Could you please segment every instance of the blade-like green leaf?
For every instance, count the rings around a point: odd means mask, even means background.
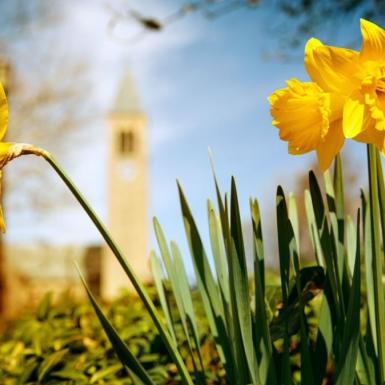
[[[384,215],[379,209],[379,201],[381,205],[385,197],[379,196],[379,192],[382,196],[381,183],[383,179],[378,151],[373,145],[368,145],[369,186],[369,205],[371,217],[371,228],[372,250],[374,293],[376,324],[376,336],[377,340],[380,380],[381,384],[385,383],[385,312],[384,291],[382,281],[383,267],[381,251],[381,243],[379,231],[379,226],[380,216]]]
[[[162,268],[158,259],[154,251],[151,251],[150,256],[150,260],[151,270],[153,274],[155,285],[156,286],[159,299],[163,312],[165,316],[169,332],[173,339],[175,345],[177,346],[177,342],[173,325],[172,319],[169,308],[163,284],[163,277]]]
[[[236,378],[232,361],[230,341],[226,331],[226,323],[224,311],[219,289],[217,284],[213,276],[210,265],[208,260],[196,225],[181,187],[178,182],[178,189],[183,219],[187,238],[193,262],[194,269],[197,281],[197,286],[200,293],[205,311],[217,348],[217,349],[229,378]]]
[[[281,280],[281,284],[283,307],[282,311],[288,314],[288,300],[289,290],[290,268],[290,254],[288,234],[288,217],[286,203],[284,193],[282,187],[278,185],[276,203],[277,224],[278,232],[279,260]],[[284,385],[291,385],[291,371],[289,351],[289,330],[288,317],[285,317],[284,330],[284,339],[282,360],[281,379],[281,383]]]
[[[206,383],[205,374],[205,370],[200,350],[201,346],[199,337],[198,328],[195,315],[191,293],[185,268],[180,251],[175,242],[171,242],[171,250],[174,261],[174,270],[178,284],[179,294],[183,308],[183,319],[185,317],[187,329],[191,329],[192,336],[198,357],[200,366],[202,373],[201,377],[196,368],[197,378],[197,383]],[[195,358],[193,357],[193,360],[196,369]],[[189,343],[192,347],[193,343],[189,342]]]
[[[353,222],[350,216],[347,216],[346,225],[346,236],[347,240],[346,245],[347,263],[350,280],[353,274],[354,268],[355,259],[356,251],[356,230],[354,226]]]
[[[139,279],[119,247],[116,243],[107,229],[84,197],[73,182],[55,160],[52,155],[45,151],[43,154],[44,157],[63,181],[78,201],[98,230],[131,282],[146,308],[154,323],[169,353],[175,362],[177,369],[182,381],[186,385],[193,385],[193,382],[184,362],[169,333],[164,325],[158,312],[145,288],[143,283]]]
[[[233,316],[236,312],[236,302],[233,266],[233,244],[230,227],[228,212],[228,202],[227,193],[223,203],[218,185],[214,172],[214,179],[216,191],[223,240],[227,260],[229,279],[229,289],[230,299],[228,308],[224,306],[225,315],[230,345],[230,352],[234,371],[232,374],[233,376],[230,382],[237,382],[244,383],[247,379],[247,368],[245,365],[245,360],[239,323],[238,318]]]
[[[342,288],[339,283],[338,272],[335,255],[335,248],[333,248],[334,241],[333,234],[333,228],[329,231],[326,213],[321,192],[316,178],[313,172],[309,172],[309,184],[312,204],[314,213],[316,228],[320,242],[323,258],[325,262],[327,275],[328,285],[330,286],[330,290],[325,290],[326,297],[329,302],[329,307],[334,325],[338,327],[342,327],[344,320],[344,307],[342,293]]]
[[[373,279],[374,275],[373,266],[372,240],[371,231],[371,211],[369,206],[370,204],[364,191],[361,189],[361,196],[363,216],[364,239],[365,269],[366,296],[368,312],[368,319],[369,329],[366,338],[371,340],[375,354],[378,355],[376,318],[375,309],[375,300],[374,283]]]
[[[288,214],[293,230],[298,251],[300,250],[300,246],[299,227],[298,212],[296,200],[295,196],[293,193],[289,193],[288,206]]]
[[[315,253],[317,264],[322,267],[325,267],[325,263],[320,240],[319,234],[317,229],[317,225],[313,208],[312,199],[309,190],[305,190],[304,195],[304,200],[305,208],[308,224],[309,233],[313,249]]]
[[[99,320],[107,336],[117,355],[124,366],[130,368],[140,379],[144,384],[149,385],[155,385],[151,378],[147,373],[145,369],[134,355],[130,351],[127,346],[116,331],[107,318],[95,299],[83,277],[78,268],[80,277],[85,288],[90,301]]]
[[[239,321],[240,331],[242,336],[243,346],[249,371],[250,381],[255,384],[260,384],[259,372],[253,340],[252,319],[251,315],[249,290],[248,281],[248,276],[241,221],[236,187],[234,178],[232,178],[231,189],[231,232],[233,251],[232,255],[233,259],[232,269],[233,277],[230,276],[234,283],[236,306],[236,311]]]
[[[310,350],[310,341],[305,314],[305,305],[306,303],[302,295],[303,288],[302,290],[299,258],[298,253],[298,247],[293,229],[289,218],[287,218],[287,235],[289,243],[290,256],[293,262],[296,284],[297,293],[299,300],[300,326],[300,334],[301,342],[300,340],[301,362],[301,382],[304,384],[313,384],[315,382]]]
[[[53,353],[46,358],[45,359],[41,364],[38,371],[38,380],[41,384],[45,379],[45,378],[49,372],[59,364],[68,353],[70,349],[65,349]]]
[[[214,259],[215,267],[219,286],[221,290],[222,299],[224,307],[228,307],[230,302],[228,270],[227,265],[226,257],[223,244],[221,224],[220,221],[210,200],[208,202],[208,209],[209,227],[211,247]]]
[[[337,199],[334,187],[336,185],[341,193],[342,175],[341,167],[337,167],[337,159],[336,161],[336,171],[334,177],[334,184],[332,183],[330,175],[328,171],[324,173],[324,178],[326,194],[329,211],[329,216],[334,236],[334,241],[336,253],[336,261],[335,268],[337,271],[337,275],[339,284],[342,288],[343,283],[344,265],[345,258],[344,251],[344,217],[343,198],[339,195]]]
[[[355,374],[358,350],[359,346],[360,328],[360,287],[361,283],[360,260],[360,236],[359,227],[360,221],[358,212],[357,219],[357,238],[356,257],[354,270],[347,311],[347,321],[344,328],[341,358],[336,364],[335,375],[335,385],[355,385]]]
[[[262,231],[259,208],[257,200],[250,200],[250,207],[252,220],[253,230],[254,269],[255,303],[255,315],[254,332],[255,346],[260,349],[257,353],[261,383],[268,385],[277,385],[275,362],[274,362],[272,341],[271,339],[269,325],[266,313],[265,296],[264,258]]]

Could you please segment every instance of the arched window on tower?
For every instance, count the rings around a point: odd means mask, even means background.
[[[119,133],[119,147],[119,151],[121,155],[130,155],[134,153],[135,149],[135,140],[134,133],[131,131],[124,130]]]

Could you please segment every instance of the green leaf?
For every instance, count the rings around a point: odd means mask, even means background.
[[[37,309],[36,316],[37,320],[39,321],[43,321],[47,319],[51,307],[52,299],[52,294],[53,293],[49,292],[44,295],[44,296],[39,305]]]
[[[298,215],[298,212],[295,195],[292,193],[289,194],[288,214],[294,234],[296,243],[297,245],[297,249],[299,252],[300,248],[299,225]]]
[[[309,174],[309,182],[312,205],[314,213],[316,230],[320,241],[320,251],[322,251],[322,260],[325,261],[327,277],[327,281],[325,292],[326,297],[329,302],[329,308],[331,312],[332,322],[338,328],[342,327],[344,320],[344,305],[341,285],[338,276],[338,269],[335,255],[333,227],[329,233],[328,223],[322,196],[317,180],[312,170]]]
[[[359,345],[360,329],[360,287],[361,283],[360,260],[360,237],[359,228],[360,221],[358,212],[357,219],[357,238],[356,257],[354,270],[347,311],[347,321],[344,328],[341,355],[341,359],[336,363],[335,376],[335,385],[353,385],[355,382],[355,372]]]
[[[147,373],[145,369],[134,355],[130,351],[115,329],[111,324],[98,304],[95,299],[87,285],[79,270],[80,277],[85,288],[90,301],[99,320],[107,336],[117,355],[124,366],[130,368],[140,379],[144,384],[149,385],[155,385],[151,378]]]
[[[372,145],[368,145],[369,188],[369,202],[371,225],[372,256],[373,266],[374,295],[376,326],[376,332],[380,378],[380,384],[385,383],[385,314],[384,291],[382,281],[383,267],[381,249],[381,243],[379,231],[379,221],[384,215],[383,210],[379,211],[379,201],[382,209],[385,198],[385,194],[381,185],[383,184],[383,178],[378,150]],[[384,226],[382,231],[385,231]]]
[[[65,350],[58,351],[53,353],[46,358],[41,364],[39,368],[38,375],[38,381],[41,382],[45,379],[49,372],[59,364],[60,364],[69,351],[68,349],[63,349]]]
[[[305,190],[304,194],[304,198],[305,208],[307,218],[310,237],[313,249],[314,249],[317,262],[318,266],[325,267],[325,262],[321,246],[321,243],[317,227],[317,224],[313,208],[312,199],[309,190]]]
[[[23,385],[29,382],[32,375],[35,370],[39,367],[39,363],[37,359],[35,357],[27,361],[22,371],[18,376],[18,378],[16,384],[19,385]]]
[[[122,365],[120,364],[115,364],[102,369],[98,371],[93,374],[89,381],[91,385],[97,383],[102,380],[108,380],[109,377],[115,374],[121,370],[122,370]]]
[[[289,245],[288,222],[288,217],[286,203],[284,193],[282,187],[278,185],[276,201],[276,211],[278,234],[279,258],[283,307],[282,311],[288,315],[288,300],[289,290],[290,268],[290,252]],[[289,350],[289,330],[288,317],[285,317],[284,328],[284,339],[281,374],[281,383],[284,385],[291,385],[291,372]]]
[[[256,384],[260,383],[258,366],[256,358],[256,354],[253,342],[253,335],[249,297],[248,274],[243,240],[242,229],[236,186],[234,178],[232,178],[231,189],[231,220],[232,254],[232,268],[230,271],[234,275],[229,277],[234,283],[236,311],[239,321],[240,330],[251,382]]]
[[[374,275],[373,266],[372,240],[371,221],[371,211],[369,205],[371,204],[368,201],[364,191],[361,189],[361,196],[364,218],[364,240],[365,262],[366,284],[367,305],[368,309],[369,321],[371,333],[373,339],[373,343],[376,354],[378,354],[377,342],[376,329],[375,300],[374,283],[373,279]]]
[[[228,308],[230,300],[229,287],[229,280],[227,264],[223,241],[222,236],[222,231],[220,219],[217,215],[212,203],[209,199],[207,204],[209,223],[209,228],[211,247],[214,259],[215,268],[219,286],[221,291],[221,295],[224,308]]]
[[[175,345],[177,346],[177,341],[175,335],[172,319],[169,308],[164,289],[163,282],[163,277],[162,268],[158,259],[154,251],[150,252],[150,260],[151,268],[156,286],[159,299],[163,312],[165,316],[169,332],[173,339]]]
[[[266,312],[265,297],[264,255],[263,244],[262,231],[259,208],[257,200],[250,200],[250,208],[251,212],[253,229],[254,271],[255,301],[255,320],[254,324],[255,346],[260,349],[257,353],[261,383],[269,385],[277,385],[275,364],[273,354],[273,349],[268,320]]]
[[[343,283],[344,265],[345,260],[344,239],[344,216],[343,197],[340,193],[343,191],[342,184],[343,186],[341,164],[336,160],[336,164],[334,178],[334,185],[331,181],[330,175],[328,171],[324,173],[324,178],[326,194],[329,211],[329,216],[332,228],[332,232],[334,236],[334,241],[336,253],[336,261],[335,265],[338,281],[338,286],[342,287]],[[339,193],[337,197],[333,186],[337,186]]]
[[[187,275],[179,249],[175,242],[171,242],[171,250],[174,261],[174,266],[175,280],[177,283],[177,289],[178,291],[177,296],[179,299],[179,311],[185,323],[185,331],[188,339],[188,343],[191,351],[193,354],[193,350],[192,346],[195,345],[196,352],[198,356],[200,366],[202,373],[199,372],[195,356],[192,354],[192,358],[197,381],[198,384],[202,383],[206,384],[205,375],[205,371],[200,350],[200,345],[198,329],[189,285]],[[188,332],[191,329],[192,341]]]
[[[72,370],[68,370],[62,369],[64,370],[55,371],[51,373],[51,376],[54,377],[66,380],[81,381],[88,381],[88,377],[82,373],[78,371]],[[123,366],[119,365],[120,369],[121,368]]]
[[[205,251],[196,225],[181,187],[178,182],[178,189],[185,230],[191,254],[199,292],[201,296],[206,315],[214,338],[219,355],[230,378],[236,378],[234,375],[234,368],[232,363],[230,341],[226,329],[226,323],[223,305],[218,286],[213,276],[209,262]]]
[[[353,222],[350,216],[348,216],[347,219],[347,224],[346,228],[347,236],[346,248],[347,260],[348,271],[350,280],[353,274],[355,260],[356,250],[356,230],[354,226]]]
[[[204,376],[202,376],[198,369],[196,358],[193,351],[193,345],[195,344],[202,371],[204,374],[203,364],[199,350],[200,349],[199,342],[198,333],[195,321],[195,317],[187,277],[181,256],[177,246],[173,241],[171,244],[172,253],[170,254],[166,239],[159,223],[155,217],[154,219],[154,227],[156,236],[168,277],[170,281],[172,290],[176,303],[179,315],[181,320],[184,333],[190,355],[193,365],[196,379],[198,384],[205,383]],[[190,324],[192,327],[193,338],[190,337],[189,328]]]
[[[143,284],[138,278],[122,252],[100,219],[76,186],[56,161],[51,154],[45,151],[43,154],[44,159],[48,162],[63,181],[77,200],[94,224],[130,280],[146,308],[154,323],[169,353],[173,359],[176,365],[182,381],[186,385],[193,385],[193,382],[180,354],[171,337],[163,324],[159,313],[154,305]]]

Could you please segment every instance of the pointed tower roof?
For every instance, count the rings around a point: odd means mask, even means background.
[[[110,113],[117,114],[125,114],[141,112],[142,111],[139,100],[138,94],[131,75],[129,71],[125,70],[122,77],[118,87],[118,91],[113,105]]]

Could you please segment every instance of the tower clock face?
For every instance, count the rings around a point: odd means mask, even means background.
[[[134,161],[127,159],[123,160],[119,160],[117,167],[118,174],[123,180],[128,181],[135,179],[137,175],[138,171]]]

